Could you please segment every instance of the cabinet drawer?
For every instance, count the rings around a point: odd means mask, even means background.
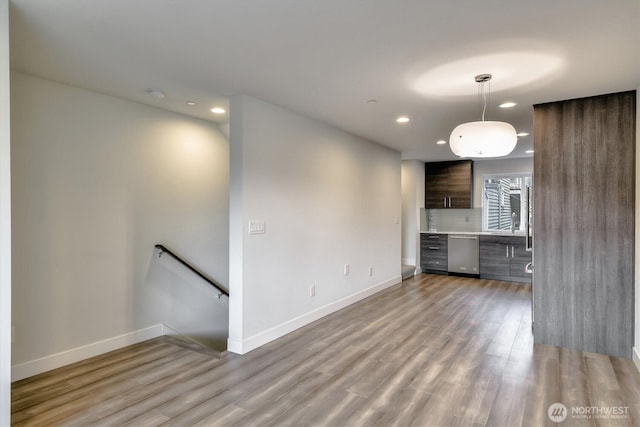
[[[421,242],[445,242],[445,244],[448,240],[448,236],[449,235],[445,234],[425,233],[421,233]]]
[[[446,273],[448,269],[447,260],[441,260],[430,259],[426,260],[422,260],[421,267],[423,271],[428,272],[433,271]]]
[[[494,244],[512,245],[517,247],[521,245],[524,246],[525,244],[525,237],[520,235],[509,236],[497,235],[480,235],[480,243]]]
[[[447,261],[448,257],[448,252],[445,250],[431,250],[427,249],[422,251],[422,257],[425,259],[432,260]]]
[[[441,273],[447,273],[448,266],[447,262],[448,258],[448,234],[423,233],[421,236],[421,267],[424,272]]]
[[[440,248],[446,251],[448,243],[448,234],[421,234],[421,249],[434,248]]]

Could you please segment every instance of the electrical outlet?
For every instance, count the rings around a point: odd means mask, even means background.
[[[315,285],[311,284],[313,285],[310,285],[309,289],[309,293],[310,297],[314,297],[316,292]]]
[[[349,264],[345,264],[344,267],[344,276],[349,275],[350,269]]]
[[[373,275],[373,267],[370,266],[369,269],[369,276],[372,277]]]

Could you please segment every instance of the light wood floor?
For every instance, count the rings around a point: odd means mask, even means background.
[[[640,425],[640,376],[631,361],[532,343],[529,286],[496,281],[429,275],[422,275],[406,281],[243,356],[230,354],[221,359],[188,349],[168,337],[155,339],[17,382],[13,387],[13,425],[74,425],[275,426],[445,426]],[[571,413],[573,407],[628,407],[627,418],[567,419],[561,424],[552,423],[546,414],[550,403],[562,402]]]

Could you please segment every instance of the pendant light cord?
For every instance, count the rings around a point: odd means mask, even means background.
[[[479,87],[479,97],[481,94],[483,102],[482,119],[483,123],[485,120],[485,116],[487,101],[487,97],[484,91],[484,87],[485,81],[481,81]],[[489,86],[490,84],[490,79],[489,81]],[[489,87],[489,92],[490,90],[490,85]]]
[[[490,97],[490,83],[492,78],[492,74],[480,74],[475,77],[475,82],[479,83],[478,90],[478,100],[482,99],[483,103],[482,116],[482,122],[486,121],[485,120],[485,116],[487,103],[487,96],[484,91],[484,86],[486,82],[489,82],[489,99]]]

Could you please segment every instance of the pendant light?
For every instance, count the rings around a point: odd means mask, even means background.
[[[449,141],[450,147],[453,153],[460,157],[484,158],[493,157],[500,157],[505,156],[511,153],[515,147],[517,142],[517,136],[515,128],[510,124],[505,122],[491,121],[485,121],[484,119],[486,108],[486,96],[484,92],[484,84],[492,79],[491,74],[482,74],[475,77],[475,81],[480,84],[479,93],[482,97],[483,101],[482,121],[469,122],[458,125],[451,133]]]

